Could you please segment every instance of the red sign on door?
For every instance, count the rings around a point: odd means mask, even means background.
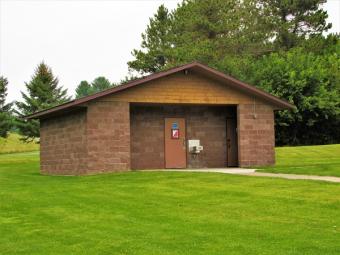
[[[171,139],[179,139],[179,129],[171,129]]]

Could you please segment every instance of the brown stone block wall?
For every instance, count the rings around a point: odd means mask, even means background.
[[[108,102],[96,101],[88,104],[87,117],[87,138],[88,160],[88,174],[101,172],[122,171],[130,170],[130,128],[129,107],[129,103],[123,102]]]
[[[274,122],[274,114],[273,109],[270,105],[259,104],[255,106],[255,110],[256,118],[254,118],[254,104],[242,104],[238,106],[237,114],[238,116],[238,124],[239,164],[241,167],[274,165],[275,161],[275,145]]]
[[[164,150],[164,119],[171,117],[186,118],[186,139],[199,139],[204,147],[204,149],[197,157],[193,157],[188,151],[187,155],[187,168],[217,167],[226,167],[226,117],[236,117],[236,113],[233,113],[233,108],[228,107],[189,106],[172,106],[168,105],[160,106],[149,106],[133,105],[131,108],[131,169],[159,169],[165,167]]]
[[[131,116],[130,114],[131,122],[131,169],[160,169],[164,168],[164,128],[163,107],[159,107],[131,106]]]
[[[40,122],[40,156],[41,172],[45,174],[70,175],[76,175],[85,174],[87,169],[87,159],[86,126],[86,110],[78,112],[70,113],[66,115],[49,119],[42,119]]]

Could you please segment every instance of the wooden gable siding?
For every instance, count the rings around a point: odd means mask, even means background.
[[[101,98],[100,101],[119,101],[141,103],[174,103],[209,104],[243,104],[252,103],[254,99],[250,95],[241,92],[227,85],[202,76],[198,74],[192,73],[187,74],[181,73],[177,73],[166,77],[161,78],[157,80],[146,83],[137,87],[132,88]]]

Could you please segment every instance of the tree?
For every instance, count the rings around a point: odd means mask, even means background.
[[[94,92],[99,92],[105,90],[115,85],[113,84],[111,84],[109,80],[106,78],[101,76],[94,79],[94,80],[91,84],[92,87]]]
[[[1,76],[0,77],[0,137],[7,137],[8,133],[12,126],[12,118],[11,111],[12,103],[10,103],[6,104],[6,100],[7,92],[8,81],[5,77]]]
[[[273,26],[276,37],[275,42],[278,48],[290,49],[291,48],[298,45],[303,40],[311,36],[319,35],[331,28],[331,24],[326,22],[328,15],[326,11],[322,9],[322,4],[326,2],[326,0],[308,0],[304,1],[298,0],[260,0],[259,3],[268,7],[270,11],[269,15],[274,18],[274,26]]]
[[[114,86],[117,86],[113,83],[109,83],[111,82],[106,78],[102,76],[100,76],[93,80],[93,81],[91,84],[86,81],[81,81],[81,83],[77,86],[76,91],[76,98],[80,98],[86,96],[105,90]]]
[[[92,90],[91,83],[90,85],[87,81],[83,80],[85,81],[81,81],[79,85],[77,87],[75,91],[76,92],[76,96],[74,97],[79,98],[92,94]]]
[[[306,1],[296,0],[184,0],[176,9],[170,12],[163,6],[159,7],[156,14],[151,18],[146,30],[142,35],[141,50],[134,49],[132,53],[134,60],[128,62],[129,68],[142,74],[151,73],[192,61],[199,61],[233,75],[225,66],[232,66],[235,59],[246,58],[257,58],[275,51],[287,50],[298,45],[311,37],[319,36],[332,26],[326,22],[327,12],[320,7],[326,0],[310,0]]]
[[[171,25],[171,16],[167,8],[162,4],[158,9],[156,14],[151,18],[149,20],[149,24],[147,27],[146,32],[141,35],[142,37],[141,50],[133,49],[132,54],[135,58],[135,60],[128,62],[129,68],[137,71],[141,73],[146,73],[159,71],[165,66],[168,61],[167,51],[171,48],[171,42],[169,36]]]
[[[340,61],[338,57],[340,50],[340,43],[335,51],[322,55],[317,55],[311,52],[307,52],[300,48],[295,48],[286,52],[274,53],[265,57],[253,64],[253,72],[249,79],[252,84],[256,84],[263,89],[275,95],[288,100],[296,106],[296,111],[280,111],[276,113],[276,141],[278,145],[296,144],[315,144],[340,143],[340,80],[339,73]]]
[[[21,92],[23,98],[23,102],[17,102],[16,105],[18,109],[17,114],[19,115],[17,126],[18,124],[19,132],[24,136],[23,141],[30,141],[35,138],[40,136],[39,131],[39,120],[30,120],[28,121],[24,119],[25,116],[33,113],[39,111],[49,108],[62,103],[69,101],[71,99],[67,95],[67,90],[58,85],[59,81],[53,74],[51,68],[47,66],[43,61],[38,66],[35,71],[34,75],[29,83],[25,83],[27,91],[27,93]]]
[[[174,66],[196,60],[203,62],[214,67],[219,66],[219,63],[228,61],[230,57],[250,54],[256,56],[267,52],[271,50],[272,44],[268,39],[274,36],[273,32],[272,23],[268,21],[271,17],[267,15],[268,10],[260,6],[253,0],[190,0],[182,2],[175,10],[170,13],[161,6],[150,22],[145,32],[142,36],[141,50],[133,50],[133,55],[135,60],[128,62],[129,68],[142,74],[157,71]]]

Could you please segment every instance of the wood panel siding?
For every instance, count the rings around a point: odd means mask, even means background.
[[[207,78],[202,75],[192,72],[186,74],[182,72],[180,73],[176,73],[166,77],[161,78],[157,80],[148,82],[139,86],[135,87],[104,97],[98,100],[105,101],[120,101],[138,103],[175,103],[198,104],[248,104],[254,101],[253,97],[243,92],[236,90],[223,83]]]

